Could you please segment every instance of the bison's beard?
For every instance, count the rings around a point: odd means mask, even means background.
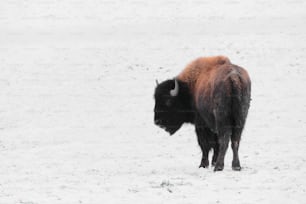
[[[171,136],[179,129],[166,129],[166,130],[170,135]]]
[[[167,132],[171,135],[170,136],[174,134],[176,132],[178,131],[176,130],[179,130],[181,126],[181,124],[179,125],[177,125],[173,126],[175,125],[167,126],[159,126],[162,128]]]

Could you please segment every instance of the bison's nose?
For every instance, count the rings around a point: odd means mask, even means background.
[[[155,121],[154,121],[156,125],[160,125],[161,124],[161,120],[159,119],[155,119]]]

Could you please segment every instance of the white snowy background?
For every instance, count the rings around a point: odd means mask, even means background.
[[[306,203],[306,0],[257,0],[251,1],[235,0],[223,1],[193,0],[184,1],[168,0],[145,1],[137,0],[1,0],[0,5],[0,204],[45,204],[160,203],[186,204],[205,203]],[[153,124],[153,115],[155,79],[161,81],[176,76],[194,57],[220,55],[227,55],[232,62],[246,68],[252,79],[252,102],[240,149],[240,158],[243,169],[240,173],[231,170],[232,151],[228,149],[224,171],[215,173],[212,168],[199,170],[201,154],[193,127],[187,124],[172,137]]]

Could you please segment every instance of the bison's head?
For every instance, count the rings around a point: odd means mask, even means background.
[[[190,96],[189,90],[186,84],[175,79],[173,80],[168,80],[158,84],[155,90],[155,106],[154,110],[155,114],[154,119],[155,124],[164,129],[171,135],[175,133],[182,125],[185,122],[193,122],[194,116],[192,109],[191,94]]]

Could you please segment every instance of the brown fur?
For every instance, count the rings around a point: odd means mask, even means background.
[[[225,83],[226,93],[230,94],[231,93],[229,81],[225,79],[229,77],[238,73],[242,78],[243,80],[250,81],[248,75],[246,71],[232,64],[228,58],[224,56],[214,56],[212,57],[202,57],[195,60],[188,65],[186,67],[178,76],[177,78],[182,81],[188,84],[195,101],[196,106],[198,106],[199,98],[200,95],[204,95],[206,99],[212,99],[212,95],[214,90],[215,84],[219,84],[223,82]],[[234,76],[232,80],[238,80],[240,79]],[[239,84],[239,82],[236,83]]]

